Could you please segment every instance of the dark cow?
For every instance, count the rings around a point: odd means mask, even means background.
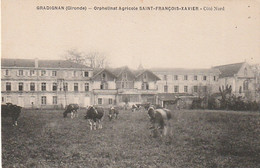
[[[110,121],[114,118],[116,118],[117,119],[119,114],[119,110],[114,107],[111,107],[109,110],[109,115],[108,116]]]
[[[94,129],[95,131],[98,128],[98,129],[102,129],[102,122],[101,124],[104,115],[104,111],[103,108],[99,107],[89,106],[87,109],[87,110],[85,118],[86,119],[89,121],[90,126],[90,130]],[[98,127],[97,126],[98,123]]]
[[[63,117],[66,118],[68,113],[72,114],[71,115],[72,120],[74,117],[78,117],[78,113],[79,105],[77,104],[69,104],[66,108],[63,114]]]
[[[10,103],[5,104],[7,105],[2,105],[1,108],[1,117],[3,118],[7,117],[11,117],[12,118],[13,126],[17,126],[17,121],[20,115],[22,107],[15,105],[14,105]]]
[[[167,109],[155,109],[154,107],[150,107],[148,110],[148,114],[150,118],[150,121],[152,125],[153,126],[149,128],[152,129],[153,129],[154,136],[156,136],[158,130],[160,130],[161,133],[163,129],[163,135],[166,136],[168,132],[168,128],[170,127],[170,119],[172,118],[171,113],[171,111]]]

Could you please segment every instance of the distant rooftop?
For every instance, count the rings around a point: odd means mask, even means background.
[[[240,62],[242,63],[237,63],[224,65],[216,66],[212,68],[217,69],[221,72],[220,76],[221,78],[224,77],[232,77],[236,74],[237,74],[239,70],[240,70],[242,66],[245,62]]]
[[[202,74],[207,73],[221,73],[216,69],[195,69],[179,68],[151,68],[150,70],[153,72],[167,72],[179,74],[192,73],[204,73]]]
[[[45,68],[88,68],[90,67],[80,64],[76,63],[66,60],[38,60],[38,67]],[[1,61],[1,66],[4,67],[35,67],[35,65],[36,59],[14,59],[2,58]]]

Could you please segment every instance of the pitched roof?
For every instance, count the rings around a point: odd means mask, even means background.
[[[47,68],[88,68],[90,67],[80,64],[76,63],[66,60],[38,60],[38,67]],[[8,67],[35,67],[35,60],[33,59],[14,59],[2,58],[1,61],[1,66]]]
[[[118,77],[119,75],[120,77],[120,75],[123,71],[127,70],[135,76],[136,75],[132,72],[134,71],[130,69],[126,66],[122,66],[124,67],[114,68],[109,68],[108,70],[114,74],[114,75]]]
[[[218,69],[221,73],[219,77],[221,78],[226,77],[232,77],[236,74],[238,73],[238,72],[241,68],[245,62],[241,62],[241,63],[230,64],[218,66],[213,67],[213,68]]]
[[[156,77],[156,79],[160,80],[160,78],[152,72],[150,70],[146,69],[141,69],[143,70],[137,70],[133,71],[133,72],[136,78],[137,77],[141,75],[145,72],[149,72],[150,73]]]
[[[208,73],[221,73],[216,69],[211,69],[213,68],[207,69],[194,69],[178,68],[151,68],[151,71],[156,73],[163,72],[173,73],[180,74],[188,74],[193,73],[191,74],[198,73],[196,74],[201,73],[203,74]]]
[[[106,68],[107,69],[103,68],[95,68],[93,71],[93,77],[91,78],[94,78],[101,73],[105,71],[109,73],[115,77],[116,77],[115,74],[114,74],[109,70]]]

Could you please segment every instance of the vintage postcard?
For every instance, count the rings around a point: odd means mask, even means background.
[[[134,168],[225,167],[259,167],[260,139],[259,135],[260,107],[260,0],[182,0],[23,0],[2,0],[1,5],[1,110],[1,167],[57,167],[120,168],[129,167]]]

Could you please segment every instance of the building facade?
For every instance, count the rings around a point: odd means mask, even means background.
[[[250,67],[248,63],[244,62],[241,63],[239,63],[224,65],[212,67],[215,69],[219,69],[220,73],[218,85],[219,87],[223,88],[227,85],[232,87],[232,93],[237,96],[241,96],[251,101],[256,100],[257,86],[257,75],[253,70],[251,66]]]
[[[93,89],[93,104],[102,104],[106,105],[115,104],[119,105],[148,102],[152,103],[156,103],[156,99],[157,91],[156,82],[160,79],[154,74],[148,70],[139,70],[135,71],[130,69],[127,67],[120,67],[122,68],[106,69],[100,69],[94,71],[94,75],[92,79]]]
[[[89,105],[99,105],[108,106],[117,104],[150,102],[155,103],[157,94],[156,83],[159,78],[150,71],[146,70],[133,71],[126,67],[111,69],[95,69],[68,61],[62,60],[46,60],[12,59],[2,59],[1,65],[1,85],[2,103],[12,103],[27,108],[62,108],[71,103],[79,104],[81,107],[85,107]]]
[[[188,100],[188,98],[203,97],[219,92],[219,87],[223,87],[227,85],[231,85],[233,94],[249,98],[251,100],[255,99],[258,91],[259,81],[255,79],[258,77],[247,63],[241,63],[218,66],[208,69],[155,68],[150,70],[145,69],[133,70],[127,67],[98,69],[94,69],[83,65],[63,60],[2,59],[1,68],[1,85],[2,103],[11,103],[28,108],[62,108],[71,103],[75,103],[83,107],[90,105],[100,105],[104,106],[121,105],[137,103],[145,103],[149,102],[163,105],[168,101],[174,102],[178,97]]]
[[[216,86],[218,82],[220,72],[216,69],[188,69],[168,68],[157,68],[152,70],[161,80],[157,82],[158,89],[158,93],[174,93],[179,94],[177,93],[188,94],[192,94],[196,96],[202,96],[206,93],[211,92],[213,93],[217,91],[217,90]]]
[[[18,59],[2,59],[1,65],[1,85],[2,103],[7,103],[9,102],[23,107],[30,108],[60,108],[64,107],[69,103],[76,103],[82,106],[90,105],[91,101],[91,89],[90,80],[93,74],[92,68],[82,65],[62,60],[42,60],[34,59],[36,60]]]
[[[209,95],[218,91],[218,83],[220,71],[216,69],[193,69],[171,68],[155,68],[151,70],[162,80],[157,82],[158,92],[158,101],[163,107],[167,103],[173,102],[177,98],[182,98],[189,102],[189,98],[199,97],[203,97]]]

